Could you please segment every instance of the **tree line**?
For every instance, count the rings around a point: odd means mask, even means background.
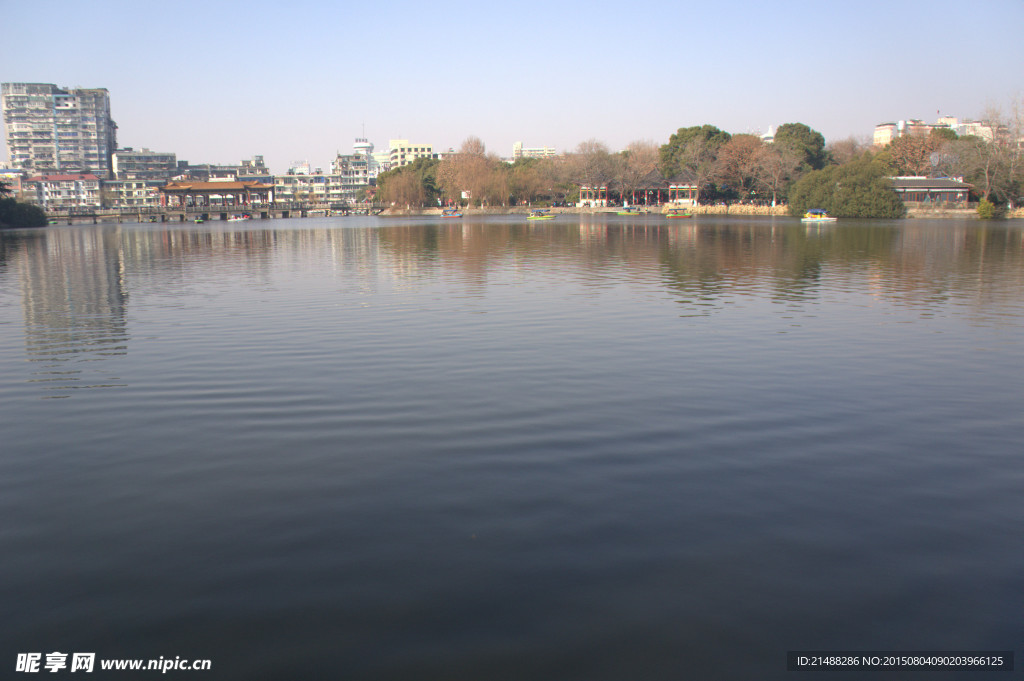
[[[486,149],[479,137],[468,137],[458,151],[441,160],[417,159],[413,164],[382,173],[378,178],[378,200],[390,205],[410,207],[437,205],[507,206],[529,204],[557,205],[576,201],[581,187],[608,187],[613,200],[625,203],[656,202],[659,189],[663,200],[670,184],[697,185],[700,203],[735,202],[772,204],[784,202],[789,184],[803,173],[822,168],[830,159],[823,136],[802,123],[780,125],[773,143],[766,143],[759,135],[731,134],[711,125],[680,128],[663,146],[650,141],[633,141],[622,152],[612,153],[605,144],[593,138],[580,143],[574,151],[554,158],[524,158],[508,164]]]
[[[681,129],[663,146],[650,141],[633,141],[622,152],[612,153],[605,144],[593,138],[580,143],[573,152],[551,158],[524,158],[508,164],[487,151],[479,137],[466,138],[458,151],[441,160],[419,159],[412,164],[383,173],[378,178],[378,201],[399,206],[453,205],[502,206],[530,204],[556,205],[576,201],[581,187],[608,187],[613,200],[624,203],[644,203],[656,201],[659,189],[663,200],[669,184],[698,185],[700,202],[751,202],[772,203],[782,201],[786,184],[799,172],[822,167],[826,156],[823,136],[800,123],[780,126],[775,144],[767,144],[757,135],[733,135],[709,125]]]
[[[578,201],[580,187],[608,187],[612,201],[635,204],[654,202],[671,183],[697,186],[700,203],[788,204],[793,215],[812,207],[821,207],[840,217],[899,217],[906,211],[886,178],[899,175],[956,176],[975,186],[978,199],[1014,205],[1022,194],[1021,116],[1003,118],[996,112],[987,113],[996,133],[994,139],[959,137],[951,129],[937,129],[924,136],[909,135],[897,138],[881,150],[853,137],[827,145],[821,133],[800,122],[780,125],[770,143],[754,134],[731,134],[709,124],[678,129],[665,144],[637,140],[616,154],[595,138],[582,142],[571,152],[555,158],[521,159],[509,164],[488,151],[478,137],[468,137],[458,151],[441,160],[419,159],[412,164],[379,175],[377,200],[387,205],[407,208],[444,205],[499,207],[514,205],[558,205]]]

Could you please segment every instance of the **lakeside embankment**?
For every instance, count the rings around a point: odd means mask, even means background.
[[[775,207],[734,204],[732,205],[703,205],[689,208],[694,215],[782,216],[788,216],[788,206],[780,205]],[[967,219],[978,218],[976,208],[938,208],[913,206],[908,208],[907,218],[922,218],[937,219],[950,218]],[[527,214],[534,208],[521,206],[510,207],[466,208],[460,210],[466,215],[488,215]],[[592,215],[599,214],[615,214],[620,208],[595,208],[557,207],[547,209],[556,214]],[[425,208],[423,209],[387,209],[381,214],[390,216],[417,215],[426,216],[441,215],[442,208]],[[1024,208],[1019,208],[1007,213],[1006,218],[1024,218]],[[667,204],[663,206],[653,206],[648,209],[651,214],[662,214],[670,208]]]
[[[696,215],[746,215],[783,216],[787,215],[787,207],[783,205],[774,207],[735,204],[730,206],[720,205],[703,205],[689,208],[690,212]],[[526,215],[539,207],[515,206],[513,207],[469,207],[459,209],[465,215],[496,215],[517,214]],[[615,215],[622,207],[593,208],[583,207],[543,207],[554,214],[593,215]],[[421,209],[386,209],[380,215],[395,216],[411,215],[438,216],[442,214],[442,208],[423,208]],[[650,214],[663,214],[673,207],[666,204],[662,206],[639,207],[641,211],[645,211]]]

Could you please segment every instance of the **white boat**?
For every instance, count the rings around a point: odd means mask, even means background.
[[[229,222],[234,222],[250,220],[251,216],[247,214],[234,214],[236,215],[231,215],[228,219]]]

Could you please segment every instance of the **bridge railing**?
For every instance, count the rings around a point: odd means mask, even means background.
[[[141,215],[145,216],[172,213],[198,214],[203,213],[237,213],[261,211],[298,211],[321,210],[351,210],[355,207],[345,204],[340,204],[336,202],[276,202],[272,203],[252,203],[244,205],[222,206],[157,206],[115,207],[79,206],[64,208],[53,208],[45,210],[47,216],[54,218],[77,217],[90,217],[99,215],[124,216]]]

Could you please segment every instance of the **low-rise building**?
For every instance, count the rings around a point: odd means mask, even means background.
[[[904,203],[946,204],[965,205],[968,201],[971,185],[967,184],[960,180],[952,178],[932,178],[916,176],[891,177],[893,187]]]
[[[976,136],[991,141],[996,137],[996,130],[989,122],[966,119],[962,121],[952,116],[940,116],[935,124],[928,124],[918,119],[904,120],[894,123],[890,122],[877,125],[874,132],[873,139],[874,146],[883,147],[899,137],[910,135],[928,135],[931,131],[939,129],[947,129],[952,130],[959,136]]]
[[[552,147],[543,146],[539,147],[524,147],[522,141],[518,141],[513,144],[512,161],[522,158],[549,158],[558,156],[557,150]]]
[[[101,181],[96,175],[87,173],[70,175],[46,175],[29,177],[22,182],[22,195],[25,200],[41,207],[45,210],[54,210],[85,207],[96,208],[101,207]]]
[[[160,187],[166,185],[163,180],[126,179],[128,180],[120,180],[106,181],[102,183],[102,201],[105,207],[126,209],[137,208],[160,208]]]
[[[185,180],[190,180],[202,182],[219,181],[251,180],[266,184],[273,184],[273,177],[264,162],[262,155],[257,155],[250,159],[246,159],[235,165],[205,164],[193,165],[186,161],[179,161],[176,177]]]
[[[274,203],[310,202],[328,204],[331,200],[331,177],[323,174],[297,174],[295,175],[274,176]]]
[[[889,122],[876,125],[873,136],[873,146],[882,147],[886,146],[899,136],[896,122]]]
[[[0,168],[0,180],[6,187],[9,192],[11,197],[16,198],[20,198],[22,193],[22,181],[26,174],[23,170],[12,168]]]
[[[168,180],[177,175],[177,161],[175,153],[163,152],[154,152],[145,148],[138,150],[129,147],[115,151],[112,158],[113,173],[116,180],[136,179],[145,180]]]

